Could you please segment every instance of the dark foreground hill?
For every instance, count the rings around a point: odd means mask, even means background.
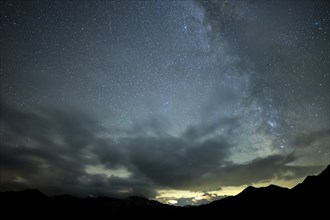
[[[309,176],[301,183],[291,189],[284,188],[273,185],[266,187],[257,188],[249,186],[238,195],[215,201],[209,204],[195,207],[176,207],[167,205],[154,201],[139,197],[132,197],[125,199],[117,199],[105,197],[80,199],[70,196],[65,196],[49,197],[38,190],[28,190],[13,192],[6,192],[0,193],[0,204],[2,216],[6,216],[9,219],[15,219],[21,217],[28,219],[59,219],[73,218],[76,219],[82,218],[97,219],[115,219],[127,217],[157,219],[161,217],[182,218],[203,218],[210,217],[218,219],[222,219],[226,217],[252,217],[258,219],[288,218],[309,217],[313,219],[326,218],[330,216],[329,208],[330,166],[328,166],[322,173],[317,176]]]
[[[322,173],[317,176],[309,176],[301,183],[291,189],[281,187],[273,185],[266,187],[257,188],[250,186],[245,189],[240,193],[238,195],[215,201],[209,204],[195,207],[193,211],[197,214],[202,213],[221,213],[227,216],[245,216],[259,218],[272,219],[275,217],[285,219],[292,216],[295,220],[298,217],[309,217],[313,219],[321,219],[330,217],[330,196],[330,164]]]

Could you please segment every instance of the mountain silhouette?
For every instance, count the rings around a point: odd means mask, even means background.
[[[179,207],[163,204],[159,202],[140,197],[133,196],[126,199],[120,199],[105,197],[99,197],[95,198],[91,197],[81,199],[68,195],[49,197],[36,189],[31,189],[20,191],[0,192],[0,202],[2,209],[2,214],[11,218],[17,218],[19,217],[39,219],[60,218],[104,218],[142,217],[150,219],[155,219],[161,216],[165,217],[204,218],[208,216],[248,217],[252,217],[256,219],[299,217],[309,217],[316,219],[328,216],[329,203],[330,169],[329,165],[323,172],[316,176],[309,176],[301,183],[290,189],[272,185],[265,187],[258,188],[250,186],[237,195],[218,200],[205,205],[195,206]]]
[[[321,194],[326,192],[326,190],[329,194],[329,188],[330,178],[329,180],[330,172],[330,164],[327,168],[318,175],[316,176],[307,176],[303,182],[296,185],[292,190],[295,193],[303,193],[311,195],[316,195],[317,192]]]

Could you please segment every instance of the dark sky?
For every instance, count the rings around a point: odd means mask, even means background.
[[[274,184],[291,187],[307,175],[317,173],[330,163],[329,112],[330,95],[329,86],[330,54],[330,5],[325,1],[168,1],[164,0],[154,1],[7,1],[1,0],[1,121],[0,176],[1,190],[38,188],[49,194],[99,195],[120,196],[139,195],[178,205],[199,203],[237,193],[249,184],[256,186]]]

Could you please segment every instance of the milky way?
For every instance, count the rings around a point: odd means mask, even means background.
[[[291,187],[307,175],[317,173],[330,163],[329,113],[330,93],[329,83],[330,57],[329,24],[330,14],[328,1],[89,1],[1,1],[1,155],[1,186],[3,190],[29,188],[38,188],[50,194],[102,195],[117,196],[140,195],[179,205],[201,203],[238,192],[248,185],[267,185],[272,183]]]

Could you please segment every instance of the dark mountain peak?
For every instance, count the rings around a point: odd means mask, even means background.
[[[270,186],[264,187],[260,187],[262,188],[274,191],[285,191],[290,190],[288,188],[279,186],[272,184],[268,185]]]
[[[258,189],[257,188],[253,186],[249,186],[246,188],[240,193],[238,194],[249,194],[254,192]]]
[[[26,193],[39,193],[44,194],[38,189],[26,189],[19,192]]]
[[[257,189],[257,188],[253,186],[249,186],[242,191],[252,191],[256,189]]]
[[[108,197],[101,197],[85,199],[78,198],[66,195],[55,197],[48,197],[38,190],[34,189],[12,192],[8,192],[0,193],[0,202],[4,209],[7,213],[32,217],[38,216],[44,219],[44,215],[40,210],[46,211],[55,215],[60,218],[69,214],[72,217],[88,217],[92,218],[99,217],[109,217],[136,216],[143,217],[148,216],[153,218],[158,215],[171,217],[186,216],[184,218],[200,216],[205,217],[205,213],[211,216],[221,213],[221,215],[229,215],[233,217],[251,216],[256,217],[256,210],[262,210],[268,213],[273,213],[274,217],[282,218],[284,213],[291,215],[304,217],[306,214],[312,214],[315,219],[326,214],[327,208],[328,210],[330,177],[330,167],[328,166],[323,172],[316,176],[309,176],[301,183],[292,189],[284,188],[279,186],[273,185],[258,188],[253,186],[249,186],[236,196],[231,196],[205,205],[181,208],[163,204],[159,202],[138,196],[132,196],[126,199],[116,199]],[[277,212],[278,208],[281,208],[281,212]]]
[[[38,189],[24,189],[26,190],[16,191],[11,191],[17,193],[18,193],[18,192],[22,194],[31,195],[41,195],[45,196],[45,194],[44,194]]]
[[[48,197],[39,190],[37,189],[26,189],[25,190],[17,191],[13,191],[3,192],[2,191],[1,196],[20,197],[39,198],[43,199],[46,198]]]
[[[249,216],[256,217],[255,213],[256,208],[269,213],[274,213],[274,217],[283,218],[283,212],[296,217],[301,215],[302,217],[308,214],[312,214],[314,218],[316,218],[323,215],[328,208],[327,205],[329,201],[328,197],[329,193],[330,178],[329,173],[329,165],[322,173],[316,176],[308,176],[303,183],[299,184],[291,190],[289,189],[274,185],[270,185],[266,187],[257,188],[252,186],[245,188],[242,192],[235,196],[230,197],[215,201],[207,205],[196,207],[197,213],[207,212],[212,213],[216,213],[220,212],[224,215],[229,213],[231,216],[240,217],[244,212],[244,217]],[[281,207],[281,212],[276,212],[278,207]]]
[[[45,204],[49,199],[47,196],[37,189],[25,189],[27,190],[18,191],[14,191],[4,192],[0,193],[1,203],[5,202],[9,205],[15,205],[34,204],[36,205],[41,204]]]
[[[274,195],[278,195],[284,193],[290,189],[285,188],[275,185],[272,184],[266,187],[260,187],[258,188],[253,186],[249,186],[242,191],[242,192],[237,195],[239,197],[254,197],[258,195],[267,196],[274,194]]]
[[[29,189],[22,191],[22,195],[34,197],[35,198],[44,199],[49,198],[46,195],[39,190],[37,189]]]
[[[130,200],[135,200],[144,201],[149,200],[147,198],[140,196],[131,196],[127,198]]]
[[[159,202],[154,200],[150,200],[146,198],[139,196],[131,196],[124,200],[126,203],[127,204],[135,206],[143,207],[144,208],[161,207],[167,207],[170,205],[163,204]]]
[[[330,176],[330,165],[329,165],[317,176],[329,178]]]
[[[53,199],[62,200],[77,200],[80,199],[71,195],[65,194],[62,195],[54,196]]]
[[[330,177],[330,165],[328,165],[326,169],[322,171],[319,175],[313,176],[307,176],[303,182],[295,186],[292,190],[295,193],[302,193],[302,192],[306,194],[320,194],[329,193]]]

